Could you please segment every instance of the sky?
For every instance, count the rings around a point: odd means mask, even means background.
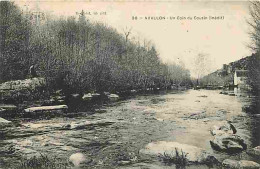
[[[174,62],[183,65],[190,70],[193,77],[196,77],[194,58],[200,54],[204,54],[210,62],[208,71],[211,72],[222,67],[222,65],[242,58],[251,55],[252,51],[247,46],[251,42],[248,34],[249,28],[246,20],[249,16],[249,3],[245,1],[179,1],[167,1],[161,2],[157,1],[151,2],[146,1],[138,2],[123,1],[119,2],[112,1],[108,2],[96,1],[37,1],[18,1],[16,2],[20,7],[25,8],[25,4],[31,10],[36,11],[40,10],[58,16],[75,16],[76,12],[85,11],[91,14],[86,15],[89,20],[103,22],[110,26],[115,28],[122,33],[126,30],[131,30],[130,39],[137,41],[138,40],[143,44],[145,39],[155,45],[163,62]],[[150,20],[144,18],[146,17],[161,17],[167,18],[162,20]],[[223,18],[219,20],[209,19],[209,16],[219,16]],[[207,19],[201,20],[194,19],[194,17],[207,17]],[[131,19],[136,16],[137,20]],[[189,16],[193,20],[188,20]],[[182,16],[187,18],[180,19]]]

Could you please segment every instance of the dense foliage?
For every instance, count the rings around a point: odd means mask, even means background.
[[[23,17],[21,11],[15,6],[9,2],[0,2],[0,81],[6,81],[12,79],[17,79],[25,77],[27,73],[28,65],[30,62],[30,55],[31,55],[29,47],[29,40],[31,29],[29,22]]]
[[[35,65],[38,75],[46,78],[47,81],[51,88],[61,88],[71,92],[94,91],[119,91],[135,89],[158,88],[165,88],[170,85],[186,85],[190,83],[190,75],[188,70],[174,64],[169,65],[162,63],[154,45],[143,44],[142,46],[140,42],[134,42],[128,39],[129,33],[127,35],[121,34],[116,30],[102,23],[92,22],[87,19],[83,11],[75,17],[52,19],[55,17],[39,12],[35,14],[29,11],[22,12],[11,2],[0,2],[1,8],[0,27],[1,25],[1,62],[0,81],[23,79],[28,77],[28,70],[31,65]]]
[[[203,77],[200,81],[200,85],[203,86],[211,85],[214,86],[227,86],[232,85],[234,80],[233,81],[234,76],[233,78],[233,73],[222,76],[219,75],[217,71],[215,72],[214,72],[208,75]]]

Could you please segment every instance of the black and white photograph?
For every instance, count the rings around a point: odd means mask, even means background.
[[[234,0],[227,1],[221,0],[88,0],[22,0],[0,1],[0,169],[260,169],[260,1]]]

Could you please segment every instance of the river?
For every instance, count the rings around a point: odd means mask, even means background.
[[[257,102],[258,98],[247,93],[236,89],[233,91],[228,91],[231,95],[226,95],[220,94],[221,90],[199,90],[171,91],[154,94],[136,96],[131,98],[114,103],[107,104],[98,108],[94,111],[88,110],[80,111],[76,113],[70,112],[71,114],[64,117],[57,117],[49,119],[35,120],[22,120],[21,125],[4,132],[6,138],[1,141],[2,153],[0,157],[0,163],[3,166],[10,166],[20,160],[20,156],[31,157],[40,153],[57,158],[57,159],[67,163],[69,156],[74,153],[79,152],[85,154],[87,160],[84,167],[91,168],[169,168],[158,161],[143,158],[139,151],[149,143],[159,141],[172,141],[199,147],[213,154],[220,161],[227,158],[240,160],[238,159],[254,160],[244,152],[232,155],[213,151],[209,142],[213,137],[209,130],[215,125],[219,125],[226,121],[230,121],[236,128],[238,133],[245,141],[249,148],[260,145],[260,110]],[[4,153],[3,149],[11,149],[14,151],[10,154]],[[204,166],[191,166],[187,168],[208,168]]]

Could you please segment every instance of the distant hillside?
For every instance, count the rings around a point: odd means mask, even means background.
[[[228,86],[233,85],[233,80],[235,71],[238,70],[246,70],[253,71],[249,68],[251,68],[253,64],[257,63],[258,60],[259,62],[258,56],[257,54],[253,54],[250,56],[248,56],[239,60],[232,62],[228,64],[224,64],[222,68],[217,70],[202,78],[200,82],[200,85],[211,85],[224,86]]]

